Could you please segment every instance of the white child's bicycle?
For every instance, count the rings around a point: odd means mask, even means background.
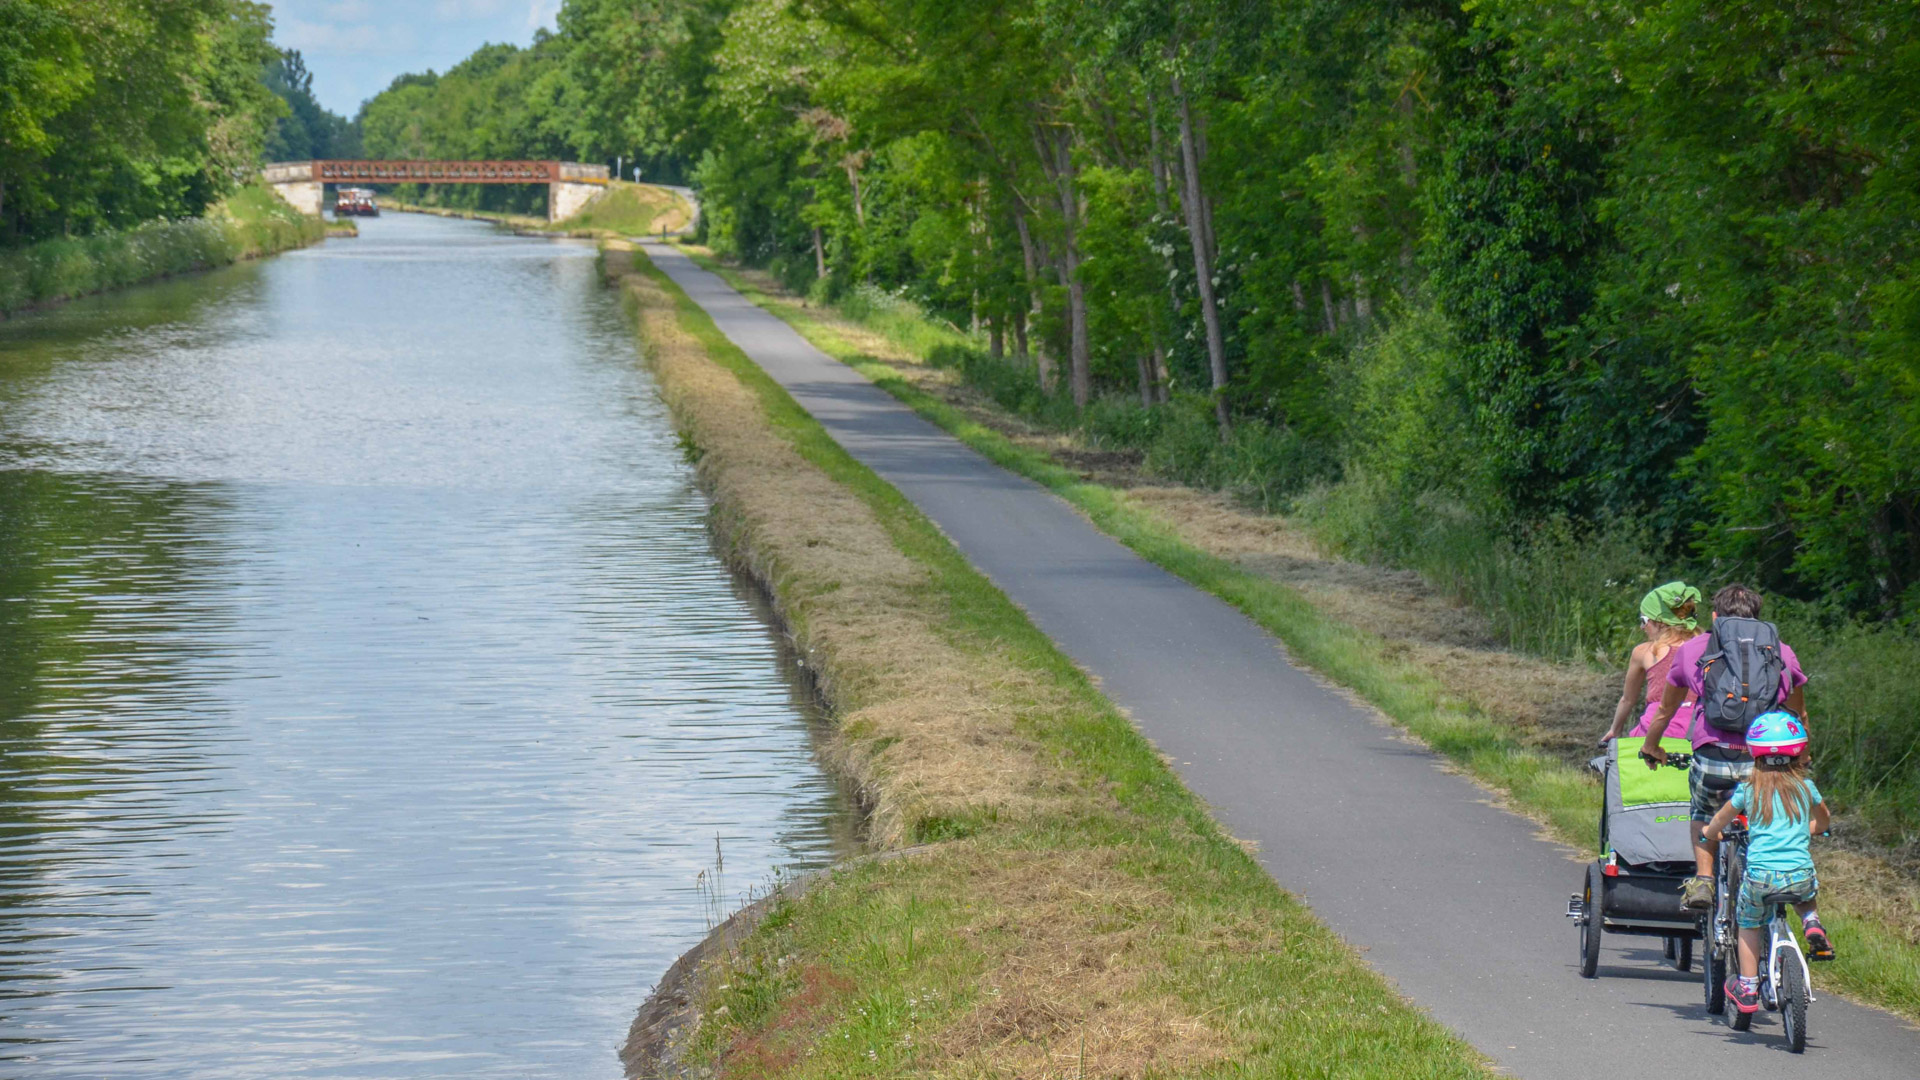
[[[1761,898],[1769,911],[1765,960],[1761,966],[1759,995],[1763,1008],[1781,1013],[1789,1050],[1800,1054],[1806,1046],[1808,1007],[1812,1001],[1809,967],[1787,916],[1788,906],[1806,897],[1790,894],[1771,894]],[[1717,1015],[1728,1008],[1724,987],[1727,973],[1738,970],[1736,904],[1746,865],[1747,821],[1742,814],[1726,827],[1718,846],[1713,905],[1705,915],[1702,936],[1705,946],[1704,976],[1707,1008]],[[1729,1021],[1734,1030],[1747,1031],[1755,1014],[1735,1010]]]

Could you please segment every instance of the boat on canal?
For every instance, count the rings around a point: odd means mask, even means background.
[[[375,217],[379,216],[379,210],[373,189],[350,187],[342,187],[337,190],[335,211],[336,217],[347,217],[352,216]]]

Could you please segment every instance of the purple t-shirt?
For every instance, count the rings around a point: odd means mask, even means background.
[[[1685,689],[1697,696],[1702,692],[1700,662],[1712,643],[1712,634],[1701,634],[1675,648],[1666,679],[1669,685]],[[1696,709],[1689,739],[1695,749],[1711,743],[1744,751],[1746,745],[1745,735],[1720,731],[1706,723],[1703,713]],[[1791,647],[1782,642],[1781,652],[1784,668],[1781,679],[1780,700],[1783,704],[1789,694],[1808,681]]]

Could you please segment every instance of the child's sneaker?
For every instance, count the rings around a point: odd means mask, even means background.
[[[1692,876],[1685,881],[1682,891],[1682,903],[1684,908],[1695,910],[1707,910],[1712,906],[1714,886],[1713,879],[1703,876]]]
[[[1728,978],[1723,989],[1729,1003],[1742,1013],[1747,1014],[1756,1013],[1760,1007],[1757,980],[1749,980],[1736,975]]]
[[[1808,949],[1808,960],[1813,961],[1830,961],[1834,959],[1835,953],[1827,934],[1816,917],[1805,921],[1803,928]]]

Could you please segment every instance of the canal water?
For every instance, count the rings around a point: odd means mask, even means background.
[[[362,237],[0,323],[0,1077],[618,1077],[617,1046],[652,981],[750,888],[830,860],[848,844],[849,814],[810,752],[816,722],[754,595],[713,556],[689,465],[586,244],[508,237],[483,224],[393,214],[362,225]]]

